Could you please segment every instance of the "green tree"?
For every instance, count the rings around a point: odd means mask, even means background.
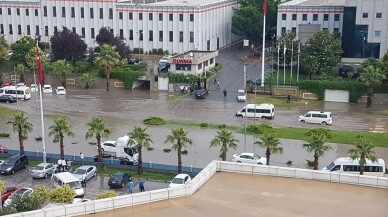
[[[386,79],[388,78],[388,53],[383,54],[385,55],[379,60],[380,65],[379,63],[380,68],[385,75]]]
[[[120,61],[120,57],[118,53],[117,51],[116,53],[116,48],[106,44],[104,44],[99,48],[101,48],[100,52],[95,54],[95,63],[100,67],[104,67],[106,75],[106,90],[109,91],[109,86],[110,74],[112,70],[115,66],[119,65]]]
[[[18,61],[24,64],[26,64],[26,55],[30,50],[36,46],[35,41],[32,37],[28,36],[21,36],[16,42],[11,45],[12,53],[11,59],[14,60]]]
[[[219,131],[217,131],[217,135],[212,139],[210,144],[210,148],[213,147],[221,146],[220,151],[220,155],[219,155],[222,160],[222,161],[226,161],[226,156],[229,149],[229,148],[233,148],[231,149],[236,150],[237,146],[236,142],[240,142],[239,141],[235,139],[232,132],[226,128],[223,128]]]
[[[76,193],[69,185],[65,184],[65,185],[58,187],[55,188],[50,191],[49,196],[50,199],[49,200],[53,203],[59,203],[72,204],[75,196],[76,196]]]
[[[293,31],[287,31],[287,32],[277,39],[277,46],[281,46],[279,48],[279,62],[282,63],[283,63],[284,59],[284,45],[286,46],[285,63],[289,66],[291,62],[297,60],[297,56],[298,48],[299,41],[296,40],[296,33]],[[292,56],[292,45],[294,50]],[[276,59],[278,55],[276,53]]]
[[[114,190],[109,190],[105,191],[101,193],[96,195],[96,199],[99,199],[110,198],[118,196],[117,192]]]
[[[369,66],[362,71],[364,72],[360,74],[360,80],[367,86],[368,90],[368,94],[367,103],[366,107],[368,108],[372,105],[372,101],[373,87],[375,85],[381,84],[382,82],[386,77],[386,75],[378,68],[376,68],[372,66]]]
[[[377,159],[375,151],[373,151],[374,146],[375,147],[371,142],[366,140],[361,136],[359,136],[360,141],[357,143],[356,147],[349,150],[350,157],[354,160],[357,159],[359,160],[360,170],[360,175],[363,175],[367,159],[368,160],[369,160],[376,163]]]
[[[312,75],[330,74],[335,66],[341,61],[342,50],[341,45],[341,39],[335,35],[330,33],[326,30],[314,34],[305,45],[301,47],[301,62],[304,68],[305,68],[309,71],[310,79],[312,79]]]
[[[4,193],[6,191],[6,187],[3,181],[1,179],[0,182],[0,193]]]
[[[89,89],[91,85],[93,85],[95,81],[95,78],[89,73],[84,73],[80,78],[81,85],[82,83],[85,87],[85,89]]]
[[[66,79],[67,75],[71,74],[73,71],[73,67],[68,61],[64,60],[56,60],[52,65],[52,71],[56,74],[62,77],[62,81],[61,82],[62,86],[66,88]]]
[[[24,64],[17,64],[15,68],[15,70],[20,76],[20,82],[24,82],[25,78],[24,80],[24,75],[27,71],[27,69]]]
[[[321,130],[310,130],[308,134],[310,137],[308,141],[309,143],[303,145],[303,147],[305,147],[309,153],[314,153],[313,158],[314,156],[314,165],[313,169],[318,171],[319,163],[319,157],[321,157],[329,150],[333,148],[328,144],[327,145],[328,138],[331,138],[331,134],[323,129]]]
[[[26,63],[31,72],[36,72],[37,70],[37,66],[36,51],[36,47],[35,47],[31,49],[30,50],[26,55],[25,58],[26,59]],[[45,73],[49,71],[51,71],[51,66],[50,62],[47,57],[47,54],[44,52],[39,48],[38,48],[40,53],[40,57],[42,64],[43,70]]]
[[[0,62],[1,62],[7,58],[9,49],[9,46],[4,36],[5,35],[0,35]]]
[[[266,149],[266,165],[270,165],[270,158],[272,154],[276,154],[277,153],[282,154],[283,152],[283,148],[281,147],[279,147],[280,141],[275,136],[273,130],[270,129],[265,131],[259,136],[259,139],[262,141],[256,141],[255,144],[262,148]]]
[[[176,151],[177,151],[178,157],[178,173],[181,173],[182,171],[182,151],[190,145],[192,144],[192,140],[187,136],[188,132],[184,131],[183,128],[179,128],[171,131],[173,132],[169,135],[167,137],[165,141],[165,143],[171,143],[172,145],[172,149]]]
[[[39,185],[35,187],[33,193],[30,195],[33,196],[37,201],[38,199],[38,203],[42,205],[46,203],[47,202],[49,198],[50,190],[48,189],[44,186],[39,186]],[[38,207],[41,208],[41,207],[42,206]]]
[[[262,35],[263,17],[262,12],[261,14],[259,8],[253,6],[245,6],[237,9],[235,9],[235,12],[232,18],[232,33],[245,37],[251,42],[249,43],[259,43]]]
[[[132,132],[128,133],[128,135],[132,140],[129,141],[131,142],[135,141],[137,142],[138,160],[138,170],[137,172],[139,175],[143,173],[142,160],[142,149],[143,147],[147,149],[148,150],[152,150],[151,145],[152,141],[150,135],[147,133],[146,132],[147,128],[135,127],[137,126],[135,126]]]
[[[54,140],[57,141],[59,141],[60,145],[60,156],[63,160],[64,158],[64,135],[74,137],[74,133],[71,130],[71,126],[65,117],[60,117],[54,120],[54,124],[51,126],[49,128],[50,131],[48,135],[50,136],[54,136]]]
[[[103,137],[105,138],[110,136],[111,132],[106,125],[102,118],[98,117],[93,117],[91,121],[87,123],[87,125],[89,128],[85,136],[86,138],[87,139],[93,137],[95,137],[97,141],[98,155],[98,161],[103,168],[103,155],[101,147],[101,138]]]
[[[24,154],[24,147],[23,142],[28,138],[28,134],[33,131],[33,125],[29,122],[28,121],[28,117],[25,116],[23,112],[18,111],[18,112],[15,113],[13,119],[11,120],[13,127],[13,131],[18,133],[18,136],[20,148],[20,153],[23,154]]]

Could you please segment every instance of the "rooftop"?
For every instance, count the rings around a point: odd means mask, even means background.
[[[294,0],[287,2],[280,5],[281,6],[345,6],[345,0]]]
[[[173,56],[171,57],[174,58],[191,59],[191,58],[196,59],[198,59],[214,52],[215,51],[206,51],[190,50],[192,51],[188,51],[184,53]]]
[[[208,5],[216,3],[235,2],[235,0],[119,0],[118,3],[128,3],[136,5],[140,5],[157,6],[201,6]]]

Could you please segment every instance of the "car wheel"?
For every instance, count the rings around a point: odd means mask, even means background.
[[[237,161],[237,163],[241,163],[241,161]]]
[[[322,123],[323,125],[327,125],[327,122],[323,121]]]
[[[48,174],[46,173],[44,178],[47,179],[48,178]]]
[[[104,150],[105,149],[101,148],[101,151],[104,152]]]
[[[11,173],[13,176],[15,174],[15,170],[12,170]]]
[[[258,165],[262,165],[261,161],[260,163],[259,161]]]
[[[96,177],[97,174],[96,171],[93,175],[93,177]]]
[[[260,117],[261,119],[265,119],[265,117],[263,116]]]
[[[305,120],[302,120],[299,122],[304,123],[305,123]]]
[[[26,164],[25,163],[24,168],[27,169],[28,165]]]
[[[7,105],[9,102],[10,101],[6,101]]]

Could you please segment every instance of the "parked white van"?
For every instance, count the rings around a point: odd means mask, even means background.
[[[275,108],[273,104],[247,104],[247,105],[243,107],[240,111],[237,111],[236,116],[239,117],[243,117],[260,118],[265,119],[263,118],[270,119],[274,118],[275,114]]]
[[[340,157],[342,158],[338,158],[327,166],[321,169],[323,171],[329,171],[333,172],[342,173],[359,174],[360,170],[359,162],[359,158],[354,160],[352,158],[348,157]],[[371,161],[372,160],[367,159],[366,161],[366,165],[364,167],[364,174],[367,175],[373,175],[384,176],[385,168],[385,163],[383,159],[377,159],[376,163]]]
[[[53,175],[52,179],[54,183],[54,186],[57,187],[62,186],[67,184],[68,185],[73,189],[75,190],[76,194],[75,198],[79,197],[83,198],[84,196],[84,190],[82,186],[81,181],[72,174],[69,172],[61,172],[63,173],[58,173]]]
[[[304,115],[299,116],[299,122],[304,123],[309,123],[324,124],[329,125],[327,124],[332,124],[332,117],[331,112],[314,111],[310,111]]]

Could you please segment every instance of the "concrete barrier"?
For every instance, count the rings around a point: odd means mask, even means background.
[[[269,166],[268,171],[268,175],[274,176],[278,176],[278,168],[280,167],[276,166]]]
[[[95,200],[93,201],[95,205],[95,212],[99,212],[113,209],[113,198],[106,198],[104,199]]]
[[[313,179],[313,180],[326,181],[330,182],[331,180],[331,172],[323,171],[312,171]]]
[[[386,177],[378,177],[378,182],[377,187],[380,188],[388,188],[388,178]]]
[[[252,174],[253,169],[253,165],[251,164],[236,163],[236,171],[239,171],[241,173],[245,173]]]
[[[132,206],[132,201],[133,203],[132,196],[133,195],[123,195],[121,196],[120,196],[112,198],[113,200],[113,208],[118,208]]]
[[[349,174],[340,174],[339,182],[341,183],[352,184],[358,185],[359,183],[359,175]]]
[[[135,205],[147,203],[151,202],[151,193],[149,192],[142,192],[140,193],[132,194],[132,200],[133,198],[132,205]]]
[[[295,170],[297,169],[293,168],[283,167],[278,167],[277,175],[283,177],[290,177],[295,178],[295,172],[296,174]]]
[[[63,205],[59,205],[57,206],[51,207],[43,209],[44,213],[44,216],[47,217],[57,217],[66,216],[66,210],[64,206]]]
[[[169,188],[167,189],[168,191],[169,198],[174,198],[179,197],[186,196],[186,190],[185,186],[178,186],[180,187]]]
[[[332,172],[330,175],[330,181],[333,182],[339,183],[340,181],[340,173]]]
[[[22,217],[22,213],[17,213],[13,214],[7,215],[7,217]]]
[[[189,183],[185,185],[186,192],[186,196],[192,195],[195,191],[194,190],[194,186],[191,182],[191,180]]]
[[[39,209],[41,210],[36,210],[27,212],[23,212],[22,215],[24,217],[41,217],[45,215],[44,211],[42,210],[44,209]]]
[[[228,162],[221,162],[220,167],[220,171],[225,172],[239,172],[237,171],[236,170],[236,163]]]
[[[169,197],[169,193],[167,189],[159,189],[161,190],[156,190],[150,191],[150,201],[152,202],[168,199]]]
[[[306,179],[312,180],[313,178],[313,172],[312,170],[304,169],[295,169],[295,178]]]
[[[88,201],[84,203],[85,207],[85,214],[91,214],[95,213],[95,203],[92,201]]]
[[[64,207],[66,211],[66,216],[76,216],[83,215],[87,212],[85,212],[86,208],[86,203],[79,203],[77,204],[69,204]]]
[[[269,173],[269,168],[271,167],[264,165],[256,165],[258,166],[254,166],[252,169],[252,174],[263,175],[268,175]]]
[[[377,177],[367,176],[359,176],[359,185],[374,187],[378,185],[378,179],[375,178]]]

